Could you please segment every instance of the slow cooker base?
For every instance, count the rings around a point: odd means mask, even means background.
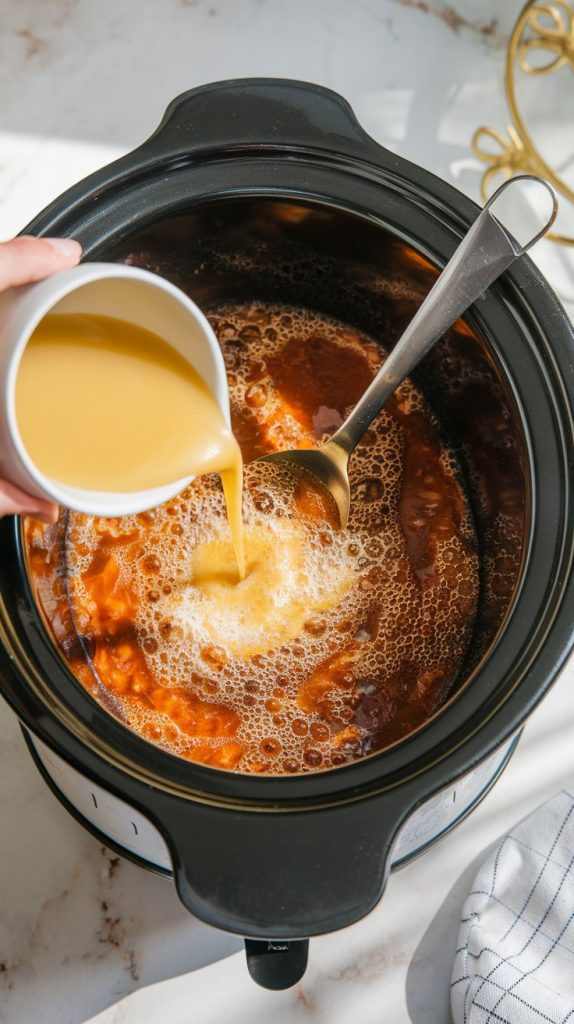
[[[523,731],[521,731],[472,772],[433,798],[415,813],[399,837],[395,850],[400,852],[405,845],[405,834],[408,830],[411,836],[420,833],[421,843],[393,860],[391,871],[398,870],[420,856],[455,829],[478,807],[499,779],[515,751]],[[171,870],[135,852],[116,840],[82,813],[57,783],[46,762],[46,758],[51,761],[55,755],[37,742],[26,729],[22,728],[24,739],[37,768],[54,795],[71,816],[100,842],[117,854],[144,869],[167,878],[173,877]],[[457,802],[457,795],[463,785],[468,791],[475,780],[481,783],[471,800],[453,817],[452,810]],[[87,779],[86,786],[95,800]],[[125,807],[127,816],[131,810],[126,803]],[[65,766],[71,773],[76,770]]]

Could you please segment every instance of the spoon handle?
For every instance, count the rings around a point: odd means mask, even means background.
[[[351,413],[331,439],[350,455],[377,414],[402,381],[407,376],[441,336],[500,275],[550,228],[557,214],[557,200],[553,189],[548,183],[532,175],[522,175],[505,182],[492,196],[456,250],[385,362]],[[491,213],[491,207],[505,189],[517,182],[525,179],[538,182],[548,190],[552,200],[552,210],[547,223],[524,245],[519,245]]]

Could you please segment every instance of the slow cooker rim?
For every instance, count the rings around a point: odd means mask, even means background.
[[[412,739],[421,732],[431,727],[436,718],[443,715],[446,708],[459,698],[461,692],[472,685],[483,664],[488,658],[497,644],[506,624],[512,613],[522,586],[522,569],[511,600],[496,634],[488,648],[466,678],[434,713],[412,732],[390,744],[382,750],[374,752],[360,759],[361,763],[373,760]],[[378,219],[373,216],[353,210],[343,203],[331,202],[328,197],[298,197],[296,201],[306,207],[314,207],[323,210],[326,206],[346,215],[352,214],[354,218],[382,226],[398,237],[399,233],[389,229],[387,224],[379,225]],[[246,196],[224,196],[222,202],[240,202],[246,198],[250,201],[254,198],[260,198],[264,201],[294,202],[294,196],[276,189],[271,198],[266,192],[255,195],[251,192]],[[525,446],[528,451],[528,434],[519,398],[513,391],[511,398],[515,405],[525,437]],[[30,600],[35,605],[26,556],[25,547],[21,533],[19,542],[27,572],[27,581]],[[494,355],[505,375],[512,391],[512,380],[507,370],[503,355],[500,351],[495,351]],[[63,669],[77,687],[78,681],[71,672],[62,652],[55,648]],[[358,761],[335,768],[319,770],[312,775],[324,775],[334,772],[340,773]],[[484,330],[480,323],[480,317],[471,309],[465,318],[476,322],[479,332]],[[277,780],[290,779],[288,773],[272,773],[272,778]],[[49,627],[45,620],[42,609],[38,609],[45,630],[49,635]],[[431,261],[433,255],[431,250],[425,250],[422,254]],[[527,560],[528,543],[521,559],[523,563]],[[221,771],[202,765],[220,777]],[[532,519],[532,508],[528,507],[528,520]],[[249,773],[237,773],[249,778]],[[102,707],[92,698],[97,708]],[[193,212],[186,206],[187,212]],[[495,345],[491,340],[491,348]],[[180,204],[175,204],[176,210]]]

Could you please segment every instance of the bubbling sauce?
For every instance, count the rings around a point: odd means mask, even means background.
[[[351,510],[348,528],[341,532],[330,498],[307,477],[275,464],[246,465],[244,499],[246,576],[237,584],[221,486],[216,476],[201,477],[170,503],[143,515],[108,521],[69,512],[54,528],[27,522],[30,565],[39,600],[73,671],[99,702],[138,733],[172,753],[211,766],[244,772],[299,773],[340,765],[377,751],[409,734],[438,710],[460,677],[472,632],[478,593],[478,563],[473,523],[453,455],[443,441],[422,394],[407,380],[369,430],[350,463]],[[269,451],[320,444],[339,425],[380,366],[385,353],[372,339],[326,316],[286,306],[242,305],[221,307],[211,316],[227,365],[234,431],[246,462]]]

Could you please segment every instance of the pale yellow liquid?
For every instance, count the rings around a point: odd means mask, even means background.
[[[217,534],[194,548],[191,561],[191,578],[161,603],[167,617],[180,624],[184,636],[192,630],[224,648],[232,657],[246,660],[289,643],[302,633],[306,622],[340,603],[349,592],[357,578],[345,555],[345,543],[334,532],[328,559],[320,544],[314,543],[316,531],[307,529],[301,520],[273,517],[268,521],[251,522],[245,530],[246,577],[238,584],[231,543]]]
[[[217,472],[221,475],[234,551],[241,580],[245,575],[242,511],[243,462],[239,447],[206,383],[176,350],[151,331],[115,318],[96,315],[52,314],[42,321],[28,342],[21,362],[16,385],[16,415],[21,438],[31,459],[44,475],[67,486],[106,492],[135,492],[155,488],[188,477]]]

